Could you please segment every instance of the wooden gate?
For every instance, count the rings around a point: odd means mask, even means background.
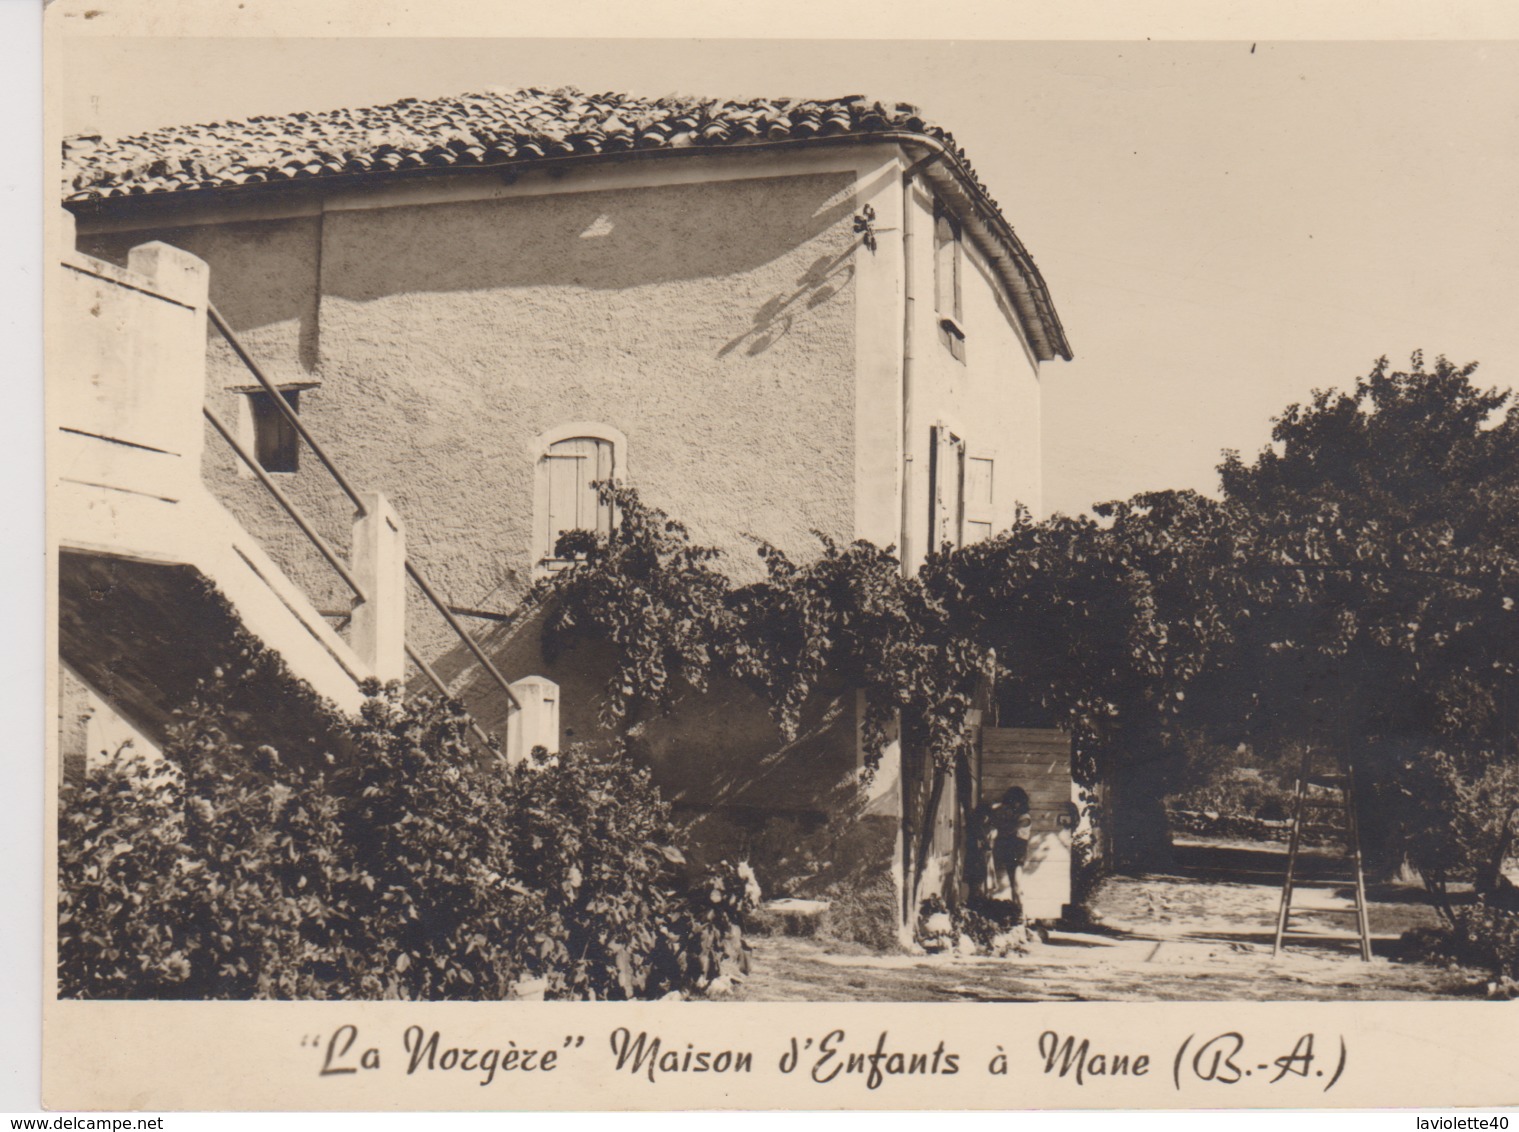
[[[985,727],[981,729],[974,803],[996,802],[1009,787],[1018,786],[1027,792],[1031,803],[1032,833],[1023,876],[1023,913],[1030,919],[1052,920],[1060,917],[1064,906],[1070,902],[1072,887],[1072,842],[1078,817],[1078,793],[1072,776],[1070,735],[1062,730]]]

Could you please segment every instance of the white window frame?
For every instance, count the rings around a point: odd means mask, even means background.
[[[226,391],[237,395],[237,436],[244,449],[256,457],[257,451],[257,432],[252,394],[267,394],[267,389],[261,384],[247,385],[226,386]],[[275,387],[282,395],[292,393],[299,394],[319,390],[322,383],[315,381],[275,383]],[[300,449],[305,442],[297,438],[297,465],[294,470],[276,471],[264,468],[265,473],[272,476],[293,476],[299,474]],[[239,478],[255,479],[253,471],[241,460],[235,460]],[[303,410],[296,408],[296,413],[299,417]]]

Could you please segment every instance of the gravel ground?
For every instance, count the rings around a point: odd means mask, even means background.
[[[1275,959],[1270,954],[1285,858],[1282,846],[1197,838],[1178,842],[1177,867],[1168,873],[1108,879],[1094,904],[1100,926],[1084,932],[1051,931],[1047,942],[1032,942],[1028,955],[1002,959],[940,955],[881,955],[824,940],[774,936],[755,939],[752,973],[738,985],[734,998],[755,1001],[1236,1001],[1421,1000],[1480,997],[1484,980],[1479,973],[1398,960],[1397,940],[1403,929],[1437,922],[1418,888],[1391,884],[1371,886],[1368,892],[1374,959],[1361,963],[1355,940],[1292,943]],[[1319,854],[1304,860],[1306,876],[1298,891],[1304,902],[1344,904],[1349,890],[1331,880],[1336,862]],[[1324,917],[1322,925],[1342,932],[1354,917]]]

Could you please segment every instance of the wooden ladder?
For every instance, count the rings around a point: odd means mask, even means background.
[[[1322,757],[1310,747],[1304,751],[1295,791],[1286,873],[1283,885],[1272,953],[1273,957],[1280,953],[1284,939],[1359,940],[1361,960],[1369,962],[1372,958],[1363,869],[1354,792],[1353,767],[1340,760],[1333,770],[1324,770]],[[1303,834],[1337,833],[1353,869],[1354,906],[1294,903],[1296,874]],[[1321,915],[1354,915],[1357,930],[1355,935],[1309,930],[1294,931],[1290,926],[1294,913]],[[1310,820],[1310,815],[1327,814],[1329,819]],[[1330,885],[1348,881],[1330,879]]]

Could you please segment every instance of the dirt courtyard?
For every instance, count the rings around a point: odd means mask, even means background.
[[[1025,957],[995,958],[869,953],[865,949],[819,939],[773,936],[755,938],[752,973],[738,986],[736,998],[753,1001],[1165,1001],[1420,1000],[1481,997],[1485,982],[1482,973],[1398,960],[1398,939],[1403,930],[1438,922],[1419,887],[1371,883],[1368,892],[1374,959],[1362,963],[1355,940],[1290,941],[1276,959],[1270,953],[1286,856],[1283,845],[1178,837],[1175,867],[1164,873],[1108,878],[1093,904],[1101,924],[1083,932],[1053,931],[1045,943],[1034,941]],[[1299,868],[1298,902],[1346,907],[1349,888],[1325,881],[1340,864],[1309,849]],[[1331,914],[1301,926],[1345,933],[1354,917]]]

